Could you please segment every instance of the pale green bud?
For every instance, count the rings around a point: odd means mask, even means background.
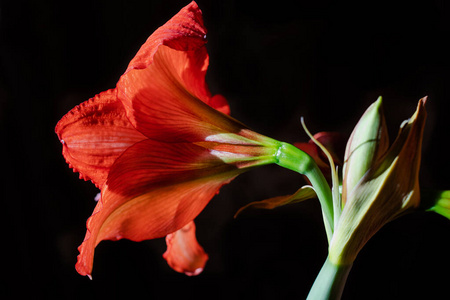
[[[387,128],[382,107],[382,99],[380,96],[377,101],[372,104],[366,111],[361,118],[354,129],[347,143],[344,159],[343,174],[343,181],[342,200],[345,205],[347,194],[351,192],[364,175],[372,166],[376,160],[388,150],[389,142]]]
[[[426,99],[419,100],[418,108],[413,116],[402,124],[399,134],[390,149],[383,155],[369,164],[369,168],[347,196],[346,202],[330,243],[329,256],[334,265],[348,265],[352,264],[357,255],[366,242],[386,223],[396,218],[412,207],[418,207],[420,200],[420,194],[418,178],[421,156],[421,146],[426,114],[424,106]]]

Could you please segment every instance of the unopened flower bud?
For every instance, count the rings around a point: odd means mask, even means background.
[[[420,194],[418,178],[421,156],[421,148],[423,131],[426,115],[424,106],[426,98],[420,100],[415,114],[408,120],[403,123],[396,139],[387,152],[381,156],[375,155],[372,162],[368,163],[368,169],[362,177],[347,195],[345,204],[331,241],[329,255],[333,265],[348,265],[352,264],[357,255],[366,242],[385,224],[401,215],[410,208],[417,207],[420,201]]]
[[[343,173],[343,188],[342,195],[343,203],[345,204],[347,196],[353,189],[365,174],[372,166],[376,160],[388,150],[389,142],[387,128],[382,107],[382,99],[380,96],[377,101],[372,104],[366,111],[361,118],[354,129],[347,143],[344,160]]]

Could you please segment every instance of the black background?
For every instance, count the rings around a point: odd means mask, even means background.
[[[264,167],[242,175],[231,184],[223,188],[196,220],[198,239],[211,257],[201,276],[190,278],[172,271],[161,257],[166,247],[162,239],[135,243],[129,241],[103,242],[97,247],[92,281],[77,274],[74,268],[78,246],[85,235],[85,222],[95,205],[94,198],[98,191],[91,183],[80,180],[67,166],[61,154],[61,146],[54,132],[55,123],[72,107],[102,91],[113,87],[130,60],[149,35],[181,9],[189,1],[40,1],[2,0],[0,5],[0,126],[2,149],[1,179],[2,227],[2,274],[0,294],[9,300],[32,294],[32,299],[112,299],[144,297],[148,299],[176,298],[191,299],[304,299],[326,256],[326,241],[318,203],[314,200],[270,211],[249,211],[234,221],[233,214],[246,203],[293,192],[303,183],[300,176],[275,166]],[[424,1],[288,1],[198,1],[208,30],[209,72],[207,78],[212,92],[224,94],[230,102],[232,115],[260,133],[288,142],[308,140],[300,125],[300,117],[304,116],[310,131],[341,131],[348,135],[367,106],[382,94],[392,141],[400,123],[412,114],[419,98],[428,95],[428,120],[424,138],[421,183],[423,187],[450,188],[449,161],[447,153],[450,70],[450,8],[444,0]],[[442,299],[448,294],[450,221],[432,213],[416,213],[401,218],[385,226],[366,246],[356,260],[342,299],[425,299]]]

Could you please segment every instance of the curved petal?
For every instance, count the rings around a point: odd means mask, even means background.
[[[211,95],[205,81],[205,76],[209,62],[209,58],[204,46],[206,43],[206,28],[204,27],[202,13],[198,6],[195,2],[191,2],[165,24],[156,30],[141,47],[135,56],[131,61],[124,75],[133,70],[145,69],[153,63],[155,54],[160,46],[163,45],[175,50],[194,53],[190,57],[188,62],[181,62],[180,69],[180,76],[186,89],[202,101],[215,108],[227,114],[228,104],[222,96],[220,107],[216,107],[214,99],[211,99]]]
[[[194,221],[192,221],[177,231],[166,236],[167,251],[163,255],[170,267],[176,271],[191,276],[199,275],[203,270],[208,258],[208,256],[197,241],[195,234],[196,230]]]
[[[206,31],[204,27],[201,12],[196,4],[192,2],[164,25],[155,31],[144,44],[130,63],[128,68],[117,84],[118,96],[127,111],[127,116],[136,128],[150,138],[171,142],[188,141],[200,141],[206,136],[223,131],[236,132],[245,127],[241,124],[222,114],[229,114],[229,107],[226,100],[223,96],[212,96],[205,82],[205,76],[209,62],[209,58],[205,47],[206,39]],[[216,109],[222,113],[210,108]]]
[[[130,71],[121,77],[118,83],[118,97],[124,105],[129,119],[136,128],[150,138],[168,142],[186,141],[191,142],[202,141],[208,136],[225,132],[237,132],[246,127],[237,121],[209,106],[209,101],[223,111],[227,108],[226,101],[223,97],[205,97],[198,87],[204,80],[204,75],[199,77],[197,70],[201,62],[207,56],[205,47],[194,51],[177,51],[165,46],[160,46],[154,57],[153,63],[144,69]]]
[[[87,223],[87,233],[84,241],[79,248],[80,253],[76,267],[78,272],[83,275],[91,274],[95,246],[102,240],[116,240],[125,238],[135,241],[157,238],[165,236],[178,230],[194,219],[203,209],[210,200],[219,190],[221,186],[229,182],[242,171],[232,166],[224,164],[217,158],[210,154],[209,150],[192,144],[178,143],[166,144],[150,140],[145,140],[131,147],[118,159],[111,169],[110,175],[102,192],[102,197]]]
[[[92,180],[97,186],[101,187],[106,180],[110,168],[119,155],[123,153],[127,148],[140,141],[147,138],[136,130],[127,119],[123,105],[116,98],[116,90],[112,89],[99,94],[71,110],[58,123],[55,130],[63,146],[63,154],[68,164],[76,171],[80,173],[80,177],[86,180]]]
[[[230,115],[230,108],[227,101],[225,97],[221,95],[214,95],[210,100],[208,104],[215,109],[227,115]]]
[[[253,208],[268,209],[273,209],[284,205],[302,202],[302,201],[316,197],[316,193],[312,187],[307,185],[302,187],[293,194],[291,195],[273,197],[265,200],[252,202],[239,209],[235,215],[235,218],[245,210],[251,207]]]
[[[182,9],[166,23],[154,32],[141,47],[136,55],[131,61],[125,73],[127,73],[134,69],[144,69],[152,63],[154,55],[160,45],[166,45],[176,50],[188,51],[197,49],[205,45],[206,41],[206,29],[203,23],[202,13],[197,4],[194,1]]]

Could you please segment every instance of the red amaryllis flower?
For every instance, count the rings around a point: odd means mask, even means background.
[[[178,271],[194,274],[201,270],[207,258],[196,243],[193,220],[222,186],[249,167],[273,162],[279,143],[249,130],[245,126],[228,116],[229,108],[224,97],[211,95],[205,82],[205,75],[208,65],[208,55],[205,47],[206,33],[201,13],[196,3],[192,2],[151,35],[132,60],[115,88],[102,93],[76,107],[63,117],[55,128],[63,147],[63,154],[67,162],[84,180],[90,180],[101,189],[101,197],[92,215],[88,220],[86,237],[80,247],[76,270],[83,275],[91,275],[95,248],[101,240],[116,240],[124,238],[137,241],[168,236],[169,248],[165,256],[171,266]],[[182,248],[190,253],[184,258],[176,257]]]

